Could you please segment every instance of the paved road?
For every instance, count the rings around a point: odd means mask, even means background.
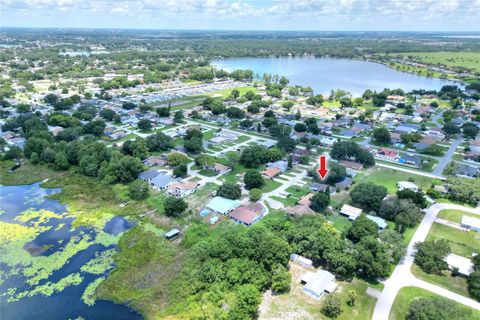
[[[453,155],[457,148],[461,143],[462,139],[462,135],[459,135],[453,142],[444,156],[440,159],[439,158],[439,162],[435,167],[432,173],[433,175],[437,176],[441,176],[445,168],[452,160]]]
[[[430,173],[418,171],[419,170],[414,170],[397,166],[393,165],[389,165],[384,163],[381,163],[377,161],[376,164],[376,166],[392,169],[399,171],[410,173],[414,174],[431,178],[445,180],[445,178],[444,177],[435,175]]]
[[[476,208],[468,208],[452,204],[436,203],[425,210],[425,214],[423,219],[412,238],[407,248],[407,253],[403,260],[398,263],[391,276],[384,282],[385,286],[375,306],[374,312],[372,320],[384,320],[388,319],[393,304],[399,290],[403,287],[410,286],[414,286],[422,288],[478,310],[480,310],[480,303],[472,299],[464,297],[440,287],[421,280],[414,277],[411,273],[411,267],[414,261],[415,243],[424,241],[425,240],[432,225],[436,219],[439,211],[446,209],[454,209],[466,211],[480,215],[480,210]]]

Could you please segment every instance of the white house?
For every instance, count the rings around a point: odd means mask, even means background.
[[[458,272],[462,275],[465,276],[469,276],[473,271],[473,264],[471,260],[467,258],[453,254],[449,254],[445,259],[450,269],[451,268],[458,268]]]
[[[401,191],[405,189],[408,189],[414,191],[414,192],[418,192],[419,189],[418,186],[413,183],[409,181],[399,181],[397,184],[397,186],[400,192]]]
[[[303,292],[308,295],[317,300],[320,300],[322,296],[326,293],[331,293],[335,291],[337,287],[335,280],[335,276],[329,272],[324,270],[319,270],[316,272],[307,272],[301,279],[301,283],[304,284]]]
[[[480,232],[480,219],[477,218],[464,215],[463,214],[461,222],[461,226],[464,228],[478,232]]]

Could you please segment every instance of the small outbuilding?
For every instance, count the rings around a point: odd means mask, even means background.
[[[360,216],[363,211],[361,208],[357,208],[353,206],[346,204],[344,204],[341,209],[339,213],[344,216],[348,218],[350,220],[355,220]]]

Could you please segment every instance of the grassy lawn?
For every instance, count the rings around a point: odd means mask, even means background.
[[[218,174],[215,170],[211,169],[207,169],[205,170],[201,170],[200,169],[199,174],[207,177],[212,177],[217,175]]]
[[[480,52],[415,52],[413,53],[403,53],[400,55],[411,57],[420,62],[433,65],[443,65],[451,68],[454,67],[464,67],[474,71],[480,72]]]
[[[27,162],[13,172],[8,171],[15,165],[15,161],[9,160],[7,161],[0,161],[0,185],[19,185],[30,184],[44,180],[50,178],[64,174],[64,172],[56,171],[50,168],[46,165],[34,165],[27,161]]]
[[[418,266],[414,264],[411,269],[412,273],[418,278],[434,284],[438,285],[451,291],[467,297],[470,297],[467,289],[467,283],[465,278],[461,277],[452,277],[450,271],[444,271],[442,275],[430,274],[423,272]]]
[[[463,215],[472,217],[476,218],[480,218],[480,215],[478,215],[460,210],[451,209],[447,209],[439,212],[438,217],[442,219],[448,220],[457,223],[461,223],[461,220]]]
[[[427,237],[427,240],[432,240],[443,239],[448,240],[451,248],[452,253],[463,256],[469,258],[471,257],[472,253],[480,253],[480,237],[478,233],[474,232],[467,232],[460,230],[451,227],[436,223],[434,223]]]
[[[240,143],[250,140],[250,137],[245,135],[243,135],[239,136],[236,140],[236,143]]]
[[[327,220],[333,223],[333,225],[338,231],[342,232],[349,228],[352,224],[351,220],[350,222],[346,217],[341,216],[337,214],[334,214],[327,217]]]
[[[213,194],[215,194],[216,190],[218,189],[218,185],[217,185],[213,183],[207,183],[207,184],[192,194],[186,197],[185,196],[185,200],[189,205],[189,209],[190,209],[196,214],[201,208],[204,205],[211,199]]]
[[[419,298],[436,297],[447,300],[447,299],[436,295],[436,294],[426,290],[420,288],[414,287],[403,287],[399,292],[394,302],[389,318],[390,320],[394,320],[405,319],[408,309],[410,305],[413,300]],[[471,316],[467,318],[462,320],[480,320],[480,312],[466,307],[460,304],[457,304],[459,308],[471,310],[472,312]]]
[[[296,202],[297,204],[298,199],[294,197],[289,197],[283,198],[276,196],[271,196],[271,198],[283,204],[287,207],[288,206],[295,206]]]
[[[370,182],[379,185],[385,186],[390,194],[395,194],[397,190],[397,183],[400,181],[411,181],[424,190],[427,190],[430,186],[433,180],[430,178],[391,169],[383,168],[374,168],[371,173],[367,173],[358,181],[363,183]]]
[[[328,319],[321,313],[321,309],[324,298],[319,301],[313,299],[303,293],[303,287],[300,283],[300,278],[307,270],[294,263],[290,263],[290,272],[292,276],[292,283],[290,292],[282,295],[273,295],[264,299],[261,305],[260,318],[265,320],[284,319]],[[365,293],[369,285],[365,282],[359,279],[354,279],[350,282],[338,281],[339,287],[334,295],[340,299],[342,312],[336,319],[339,320],[371,319],[376,300]],[[355,305],[351,306],[347,304],[348,298],[348,292],[353,289],[357,294]]]
[[[293,197],[298,198],[298,199],[307,194],[310,192],[309,188],[305,187],[293,186],[289,186],[285,191],[289,193]]]
[[[267,193],[272,191],[276,189],[281,186],[281,183],[275,181],[270,179],[265,179],[265,183],[263,187],[261,189],[263,193]]]

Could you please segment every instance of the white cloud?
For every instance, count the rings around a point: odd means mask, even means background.
[[[422,21],[432,26],[442,25],[447,27],[451,24],[459,27],[464,26],[466,30],[480,28],[480,0],[311,0],[130,0],[2,0],[2,16],[6,21],[6,25],[14,19],[22,16],[27,17],[31,15],[50,17],[61,16],[69,16],[78,21],[84,20],[89,27],[96,23],[121,22],[125,15],[133,18],[137,17],[145,23],[151,20],[156,23],[150,27],[168,27],[168,25],[158,25],[159,21],[166,23],[186,21],[194,21],[198,23],[197,28],[204,28],[206,23],[217,28],[228,27],[234,23],[250,28],[267,23],[282,29],[289,25],[301,27],[308,30],[310,25],[316,25],[319,20],[328,21],[332,25],[348,25],[359,29],[363,26],[376,26],[380,29],[388,29],[388,25],[394,25],[399,22],[415,24]],[[14,24],[28,21],[24,19]]]

